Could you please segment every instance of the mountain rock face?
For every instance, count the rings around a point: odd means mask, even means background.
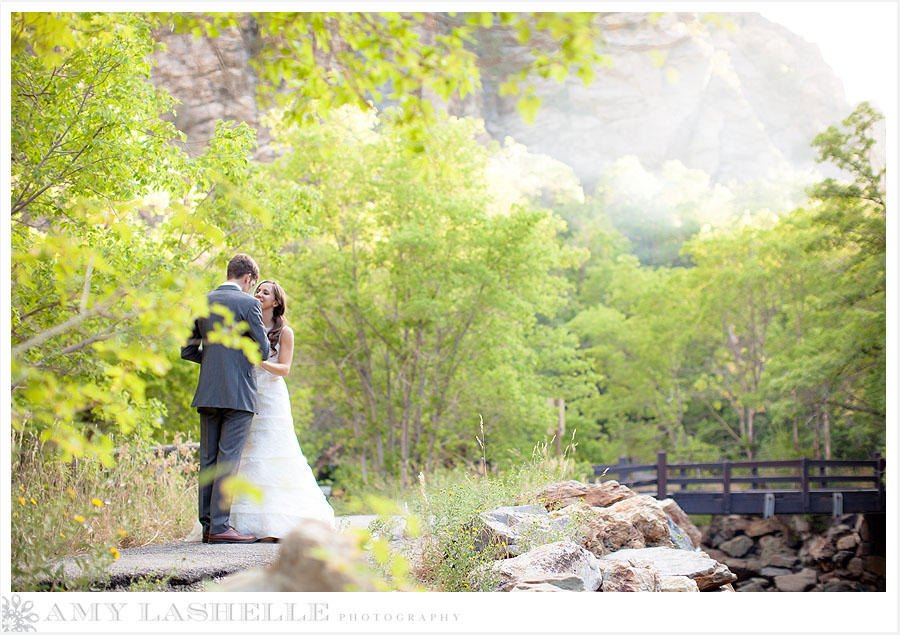
[[[846,117],[850,111],[840,82],[822,59],[818,47],[755,13],[721,14],[721,26],[706,25],[697,14],[665,14],[653,25],[645,13],[618,13],[606,17],[606,49],[613,61],[609,68],[598,68],[594,82],[588,86],[571,77],[561,84],[551,80],[539,80],[535,91],[544,100],[535,125],[527,126],[516,112],[514,99],[497,96],[498,74],[509,69],[501,65],[487,73],[483,96],[485,127],[496,139],[511,136],[535,153],[547,154],[571,166],[586,187],[595,182],[602,169],[621,155],[636,155],[647,170],[659,171],[666,160],[678,160],[689,168],[705,170],[714,183],[765,177],[789,170],[804,171],[816,166],[810,144],[815,135]]]
[[[487,132],[498,141],[510,136],[536,154],[546,154],[572,167],[584,186],[594,185],[604,168],[621,156],[635,155],[650,172],[660,170],[666,161],[676,160],[688,167],[706,171],[714,183],[763,178],[793,171],[826,170],[816,164],[810,144],[815,135],[845,118],[853,108],[846,101],[841,83],[823,60],[817,46],[754,13],[719,13],[715,25],[695,13],[668,13],[652,23],[647,13],[615,13],[604,16],[605,50],[613,63],[597,67],[594,82],[587,87],[576,77],[562,83],[536,78],[536,90],[543,102],[535,125],[525,125],[515,108],[515,97],[499,97],[500,78],[522,66],[530,50],[504,31],[484,31],[476,48],[483,67],[483,91],[447,106],[451,114],[483,118]],[[194,40],[190,35],[160,34],[169,50],[158,54],[152,80],[182,102],[174,122],[188,137],[188,150],[200,153],[218,118],[245,121],[260,129],[254,93],[256,81],[248,63],[258,43],[251,24],[238,33],[235,29],[214,40]],[[260,158],[267,157],[265,130],[260,130]]]

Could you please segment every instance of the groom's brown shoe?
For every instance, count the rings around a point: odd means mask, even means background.
[[[247,535],[241,534],[231,527],[229,527],[225,532],[218,534],[210,534],[208,537],[208,544],[247,544],[257,542],[257,537],[253,535]]]
[[[207,532],[203,532],[202,535],[202,543],[207,544],[209,541],[209,533]]]

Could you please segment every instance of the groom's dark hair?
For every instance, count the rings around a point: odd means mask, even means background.
[[[237,254],[231,258],[228,264],[227,271],[227,280],[233,280],[241,278],[247,274],[251,274],[253,280],[258,280],[259,276],[259,270],[257,265],[251,257],[245,254]]]

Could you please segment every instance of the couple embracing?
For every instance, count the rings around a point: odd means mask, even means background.
[[[199,531],[203,543],[252,543],[260,540],[276,542],[306,519],[318,519],[334,525],[334,513],[318,486],[294,433],[289,397],[284,378],[289,373],[293,354],[293,332],[285,322],[286,296],[279,284],[271,280],[259,281],[259,269],[251,257],[237,253],[227,266],[227,281],[206,295],[210,306],[221,305],[233,313],[235,325],[244,322],[249,326],[247,334],[259,347],[262,362],[254,367],[241,350],[208,341],[208,335],[223,318],[212,310],[209,317],[195,320],[192,337],[181,350],[181,358],[200,363],[200,375],[192,406],[197,408],[201,421],[200,458],[201,481],[199,488]],[[258,503],[241,494],[232,501],[223,488],[224,479],[235,475],[255,485],[262,492],[262,500]]]

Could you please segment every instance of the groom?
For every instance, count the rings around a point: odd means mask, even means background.
[[[202,542],[211,544],[230,543],[252,543],[258,539],[254,536],[241,534],[229,525],[230,503],[222,491],[222,481],[236,472],[257,404],[257,385],[253,366],[242,351],[208,341],[208,335],[223,318],[211,310],[209,317],[196,319],[191,339],[181,350],[181,358],[201,364],[198,384],[191,406],[197,408],[201,421],[201,437],[199,454],[201,475],[212,473],[212,481],[199,487],[199,520],[203,529]],[[210,306],[220,305],[232,312],[235,325],[245,321],[249,326],[249,336],[258,344],[263,361],[268,358],[269,345],[264,329],[260,304],[250,293],[259,278],[259,269],[251,257],[238,253],[230,261],[227,268],[227,281],[206,295]]]

